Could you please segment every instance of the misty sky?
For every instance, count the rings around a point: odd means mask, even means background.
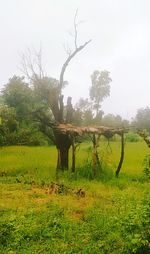
[[[150,0],[48,0],[0,0],[0,85],[1,87],[8,82],[8,79],[14,75],[21,75],[20,66],[21,61],[20,56],[28,47],[38,49],[42,44],[43,54],[43,65],[47,75],[58,79],[61,67],[66,58],[66,54],[64,49],[64,45],[71,48],[73,47],[73,38],[69,35],[73,28],[73,20],[76,8],[78,8],[78,20],[82,21],[78,31],[78,46],[91,38],[91,43],[73,59],[65,74],[65,78],[69,83],[68,87],[64,90],[65,95],[71,95],[75,103],[79,97],[87,97],[91,83],[90,76],[94,70],[108,70],[113,81],[111,84],[111,94],[109,98],[104,101],[102,108],[106,113],[110,113],[119,114],[125,118],[130,118],[135,115],[137,109],[143,107],[150,106],[150,13]]]

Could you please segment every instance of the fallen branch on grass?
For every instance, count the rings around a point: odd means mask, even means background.
[[[73,189],[70,188],[70,187],[63,185],[65,184],[60,184],[52,182],[48,188],[46,192],[46,194],[67,194],[76,195],[78,197],[85,197],[85,191],[82,189],[81,188],[77,190]]]

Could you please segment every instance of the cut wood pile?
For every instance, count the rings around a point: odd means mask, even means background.
[[[69,194],[74,195],[78,197],[85,197],[85,191],[82,189],[81,188],[76,190],[77,189],[73,189],[63,184],[60,184],[52,182],[48,188],[46,192],[46,194],[65,194],[63,195]]]

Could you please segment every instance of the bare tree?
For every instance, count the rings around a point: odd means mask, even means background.
[[[78,45],[77,41],[78,37],[78,31],[77,29],[78,25],[77,20],[78,10],[77,10],[74,17],[74,48],[72,51],[69,47],[66,51],[67,57],[61,69],[60,74],[59,80],[51,79],[51,87],[47,91],[46,95],[48,99],[47,100],[48,105],[53,114],[54,120],[58,124],[67,122],[68,123],[72,122],[73,116],[73,109],[71,101],[72,97],[68,97],[67,104],[66,110],[67,108],[66,118],[64,112],[64,107],[63,96],[62,92],[64,84],[64,75],[68,65],[73,58],[91,42],[91,40],[86,41],[83,45]],[[42,86],[46,78],[43,71],[42,62],[42,52],[41,47],[38,53],[34,50],[33,55],[30,49],[27,50],[27,53],[22,56],[22,70],[31,83],[37,82]],[[72,138],[67,134],[63,134],[59,132],[55,129],[53,124],[45,120],[46,118],[40,114],[38,114],[39,119],[45,126],[47,125],[52,128],[53,134],[53,142],[55,143],[58,153],[57,168],[63,170],[68,168],[68,162],[69,150],[72,144]]]
[[[34,49],[27,48],[26,52],[21,55],[21,70],[27,78],[31,83],[36,80],[42,79],[45,76],[42,64],[42,48],[41,45],[39,51],[37,51],[33,48]]]

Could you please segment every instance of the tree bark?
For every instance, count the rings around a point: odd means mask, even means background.
[[[57,161],[57,170],[59,169],[63,170],[67,169],[68,171],[69,165],[69,151],[71,144],[71,140],[68,134],[65,134],[54,131],[54,135],[55,137],[57,150],[58,154]]]
[[[62,67],[60,75],[59,83],[60,89],[61,91],[63,87],[64,78],[64,74],[67,67],[70,62],[75,55],[79,52],[85,47],[87,47],[85,46],[91,42],[91,40],[90,40],[86,42],[82,45],[78,47],[76,47],[74,51],[70,54],[69,55]]]
[[[64,148],[60,150],[60,155],[61,167],[64,171],[64,169],[68,169],[69,167],[69,148],[68,147],[64,147]]]

